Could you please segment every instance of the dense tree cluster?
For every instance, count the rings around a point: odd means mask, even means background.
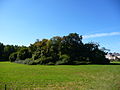
[[[109,60],[105,58],[106,53],[105,52],[103,49],[99,49],[99,45],[95,43],[85,43],[85,45],[82,41],[82,36],[80,36],[76,33],[71,33],[67,36],[60,37],[58,36],[54,37],[48,40],[49,39],[38,40],[33,44],[32,44],[28,47],[23,46],[21,47],[9,45],[4,46],[1,42],[0,45],[0,57],[4,57],[5,60],[8,60],[8,57],[11,62],[14,62],[26,64],[34,64],[51,65],[61,65],[65,64],[69,65],[73,65],[85,63],[103,64],[109,63]]]
[[[4,43],[0,43],[0,61],[8,61],[9,59],[10,54],[14,53],[12,52],[16,52],[21,48],[19,46],[7,45],[2,44]]]

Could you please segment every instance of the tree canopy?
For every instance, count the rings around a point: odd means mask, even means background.
[[[14,62],[26,64],[34,64],[53,65],[58,65],[62,64],[73,65],[84,63],[104,64],[110,63],[109,62],[109,60],[105,58],[106,52],[102,49],[98,48],[101,46],[99,44],[91,42],[89,43],[85,43],[85,45],[82,41],[82,36],[76,33],[70,33],[69,35],[61,37],[59,36],[52,37],[51,39],[45,39],[41,40],[37,39],[37,41],[29,46],[28,47],[24,46],[17,46],[9,45],[5,45],[1,43],[0,44],[0,55],[1,59],[9,60],[12,62]]]

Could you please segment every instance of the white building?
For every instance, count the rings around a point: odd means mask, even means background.
[[[109,53],[106,55],[104,56],[110,60],[113,60],[120,59],[120,54],[118,53]]]
[[[116,57],[120,59],[120,56],[118,56]]]
[[[108,54],[104,56],[106,57],[106,58],[110,60],[112,59],[115,60],[116,58],[114,55]]]

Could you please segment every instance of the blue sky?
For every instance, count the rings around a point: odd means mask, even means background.
[[[111,52],[120,52],[120,1],[118,0],[0,0],[0,42],[5,43],[3,44],[23,45],[27,45],[27,47],[30,43],[34,43],[37,39],[41,39],[46,38],[48,39],[54,36],[62,36],[70,34],[68,33],[73,33],[75,32],[85,37],[83,40],[84,43],[94,41],[94,42],[98,42],[101,46],[111,50]]]

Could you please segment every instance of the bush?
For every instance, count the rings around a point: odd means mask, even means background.
[[[56,64],[52,62],[48,62],[50,63],[47,63],[47,65],[54,65]]]
[[[15,63],[24,64],[24,61],[22,60],[15,60]]]
[[[37,63],[42,65],[49,64],[50,64],[51,61],[52,63],[52,57],[46,57],[44,56],[36,60]]]
[[[39,59],[40,57],[40,52],[35,52],[32,56],[33,60]]]
[[[32,56],[32,55],[29,49],[27,48],[23,48],[18,52],[17,59],[18,60],[25,60],[27,58],[31,58]]]
[[[56,62],[56,65],[60,65],[69,64],[70,57],[69,56],[64,54],[65,55],[61,55],[59,59],[60,60]]]
[[[35,65],[36,64],[34,60],[31,59],[33,58],[28,58],[24,60],[16,60],[15,63],[24,64],[31,65]]]
[[[91,63],[87,61],[75,61],[74,60],[73,65],[85,65]]]
[[[33,59],[32,58],[28,58],[23,61],[25,65],[26,64],[31,65],[35,65],[35,63]]]
[[[9,60],[12,62],[14,62],[16,60],[17,56],[18,53],[16,52],[14,53],[13,53],[9,56]]]

